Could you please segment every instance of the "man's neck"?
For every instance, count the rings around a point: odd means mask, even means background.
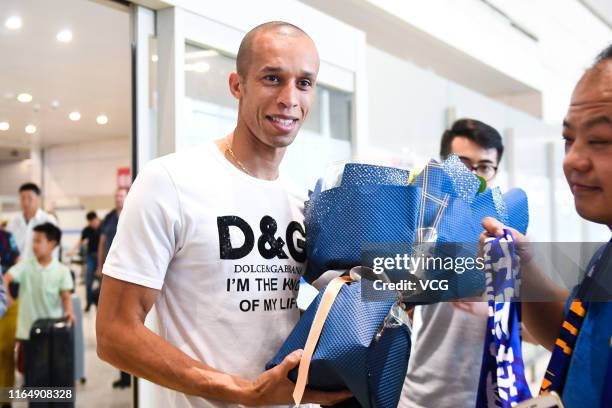
[[[51,255],[47,255],[49,256],[37,257],[37,261],[42,267],[46,267],[51,263],[53,259]]]
[[[216,143],[218,147],[232,164],[241,170],[254,177],[265,180],[274,180],[278,178],[279,174],[279,166],[285,154],[286,148],[276,148],[265,145],[244,126],[239,123],[233,133],[224,138],[217,141]],[[232,150],[228,154],[228,148]]]
[[[38,209],[31,213],[29,212],[23,212],[23,215],[26,222],[27,223],[33,218],[34,218],[38,210]]]

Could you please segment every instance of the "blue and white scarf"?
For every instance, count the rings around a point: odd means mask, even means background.
[[[520,303],[514,301],[519,297],[520,273],[519,260],[516,255],[513,238],[509,230],[504,230],[504,237],[487,239],[484,250],[485,256],[486,291],[489,313],[478,393],[476,404],[476,408],[489,408],[496,407],[509,408],[519,402],[532,397],[525,377],[521,346],[520,323]]]

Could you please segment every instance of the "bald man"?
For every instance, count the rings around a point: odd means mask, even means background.
[[[237,71],[229,76],[229,91],[238,101],[238,120],[233,132],[213,143],[153,160],[139,175],[127,196],[116,235],[103,268],[104,275],[97,319],[98,356],[120,369],[158,384],[153,400],[159,407],[218,407],[242,405],[256,406],[290,404],[294,384],[287,379],[287,373],[299,363],[300,351],[291,354],[279,366],[263,373],[264,365],[277,351],[299,318],[296,301],[299,279],[304,270],[303,198],[279,174],[279,166],[287,148],[294,140],[308,113],[314,97],[319,64],[318,52],[311,38],[299,28],[285,22],[270,22],[257,27],[244,36],[237,56]],[[309,390],[303,401],[330,405],[348,398],[348,391],[325,393]],[[144,326],[144,319],[155,303],[160,333],[154,333]]]
[[[522,292],[537,293],[540,299],[563,299],[567,302],[523,302],[522,307],[523,321],[532,336],[541,344],[553,352],[543,385],[543,392],[555,391],[561,395],[565,408],[602,408],[612,406],[612,245],[608,244],[600,249],[593,258],[582,282],[570,293],[560,288],[538,269],[537,261],[529,251],[524,250],[528,245],[522,245]],[[584,219],[605,225],[612,229],[612,44],[601,53],[593,67],[587,70],[574,89],[568,111],[563,124],[563,136],[565,147],[563,170],[574,197],[576,211]],[[482,223],[487,232],[480,237],[482,241],[487,235],[502,236],[504,227],[496,220],[488,218]],[[514,240],[526,242],[526,238],[513,230]]]

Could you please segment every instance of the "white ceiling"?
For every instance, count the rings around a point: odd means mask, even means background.
[[[34,143],[43,147],[60,144],[110,138],[127,137],[131,134],[131,71],[129,15],[127,8],[102,1],[80,0],[0,0],[0,121],[8,121],[11,128],[7,131],[0,131],[0,147],[30,146]],[[23,22],[22,29],[10,30],[4,27],[5,20],[11,15],[19,15]],[[61,43],[56,40],[56,34],[62,29],[71,29],[74,39],[68,43]],[[33,102],[24,104],[16,101],[16,95],[25,91],[33,96]],[[103,126],[96,124],[96,117],[102,113],[108,116],[110,122]],[[81,113],[81,121],[74,122],[68,119],[69,112],[77,110]],[[25,125],[32,123],[39,129],[34,136],[25,133]],[[54,100],[59,101],[59,108],[53,109],[51,105]],[[37,113],[34,109],[35,103],[41,107]]]
[[[429,69],[446,78],[475,90],[483,94],[494,97],[509,94],[536,94],[537,91],[476,59],[407,24],[403,20],[384,11],[367,1],[353,0],[336,1],[318,0],[300,0],[305,3],[366,32],[368,43],[373,46],[398,57],[411,61],[423,68]]]
[[[612,1],[608,0],[582,0],[585,5],[595,14],[603,20],[608,26],[612,28]]]

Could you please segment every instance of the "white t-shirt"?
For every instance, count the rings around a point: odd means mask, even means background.
[[[32,248],[33,244],[33,229],[37,226],[49,222],[57,226],[57,220],[52,216],[39,208],[33,217],[27,223],[22,212],[10,221],[7,226],[7,230],[12,233],[20,253],[20,259],[23,260],[29,259],[34,257]],[[59,249],[55,249],[53,253],[55,259],[59,258]]]
[[[160,290],[156,305],[160,336],[190,356],[224,372],[252,380],[263,372],[265,363],[274,356],[300,317],[296,299],[305,258],[303,218],[303,197],[293,191],[285,180],[266,181],[251,177],[233,166],[213,143],[186,151],[173,154],[151,161],[138,176],[128,194],[119,222],[117,232],[105,263],[103,273],[118,279]],[[232,405],[190,396],[160,387],[155,387],[158,395],[154,399],[159,407],[223,407]]]

